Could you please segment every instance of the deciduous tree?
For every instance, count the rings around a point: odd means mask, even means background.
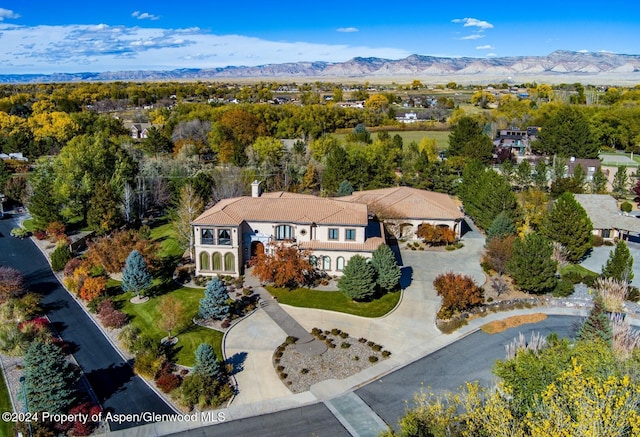
[[[287,287],[291,288],[305,284],[309,279],[313,273],[313,267],[308,259],[309,252],[299,251],[297,247],[281,245],[274,245],[274,251],[273,255],[268,255],[264,253],[260,253],[252,262],[254,266],[253,274],[257,276],[261,281],[273,282],[276,287]]]
[[[442,297],[442,306],[439,315],[445,318],[450,317],[456,311],[465,311],[484,302],[482,289],[477,286],[472,277],[451,272],[438,274],[433,283],[435,289],[438,295]]]
[[[192,185],[186,183],[180,190],[180,196],[175,208],[171,213],[172,225],[178,241],[182,247],[188,248],[190,257],[193,260],[193,234],[191,226],[191,222],[202,212],[204,205],[202,200],[195,191]]]
[[[158,305],[158,312],[160,316],[158,323],[160,328],[168,332],[169,339],[172,339],[172,332],[183,327],[187,321],[187,316],[184,304],[173,296],[170,295],[163,297]]]

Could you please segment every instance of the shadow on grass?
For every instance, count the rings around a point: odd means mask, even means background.
[[[155,297],[163,295],[181,288],[181,285],[177,283],[170,278],[168,279],[164,279],[159,283],[153,286],[146,291],[144,295],[150,297]]]
[[[235,354],[228,358],[225,362],[226,364],[230,364],[232,367],[230,374],[230,376],[238,373],[244,369],[244,363],[247,357],[247,352],[240,352]]]
[[[173,275],[179,262],[181,261],[182,257],[178,255],[172,256],[166,256],[162,258],[158,261],[158,270],[155,276],[164,280],[173,280]]]

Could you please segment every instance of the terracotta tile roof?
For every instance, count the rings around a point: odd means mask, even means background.
[[[298,247],[301,249],[313,250],[317,250],[321,249],[325,250],[346,251],[355,251],[359,252],[366,251],[373,251],[386,241],[381,237],[373,237],[368,239],[363,243],[328,242],[316,240],[300,242]]]
[[[410,219],[457,219],[465,217],[459,207],[459,203],[449,195],[401,186],[374,190],[354,192],[351,196],[339,197],[341,201],[365,203],[369,206],[371,211],[376,213],[384,219],[398,217]]]
[[[238,226],[244,221],[271,222],[309,224],[314,222],[318,224],[325,224],[367,226],[368,220],[368,210],[365,204],[346,202],[313,196],[290,193],[280,192],[276,193],[266,193],[259,197],[241,197],[222,200],[194,220],[193,225],[223,225]]]

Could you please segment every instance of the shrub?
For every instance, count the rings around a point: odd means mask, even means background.
[[[362,337],[357,340],[361,343],[365,343],[367,342],[366,338],[364,338]]]
[[[60,222],[54,221],[49,224],[46,229],[46,233],[50,238],[50,240],[54,242],[58,240],[59,237],[65,234],[65,225]]]
[[[632,211],[633,209],[633,207],[631,203],[627,201],[624,201],[620,206],[620,210],[623,212],[628,213]]]
[[[434,286],[438,295],[443,297],[442,308],[445,312],[462,311],[469,309],[484,302],[482,289],[478,287],[470,276],[449,272],[438,275],[434,281]]]
[[[64,277],[68,277],[73,275],[75,270],[79,267],[81,263],[80,259],[76,257],[69,260],[65,266],[63,271]]]
[[[604,241],[603,237],[602,237],[599,235],[592,235],[592,245],[595,247],[599,247],[603,245]]]
[[[166,373],[162,372],[156,380],[156,384],[164,393],[168,393],[174,390],[179,387],[181,383],[181,379],[179,376],[172,373]]]
[[[350,343],[346,342],[342,342],[341,344],[341,348],[346,349],[348,349],[351,345]]]
[[[304,374],[308,374],[309,373],[309,369],[305,368],[302,368],[300,372],[300,373],[304,375]]]
[[[66,245],[58,245],[51,255],[51,266],[54,271],[59,271],[63,270],[67,263],[71,258],[71,253],[69,249]]]
[[[333,328],[331,331],[331,334],[335,336],[339,335],[341,331],[338,329],[337,328]]]
[[[155,354],[150,351],[145,351],[140,353],[136,354],[135,358],[134,369],[136,373],[144,377],[149,378],[154,378],[158,372],[161,368],[163,361],[163,357],[159,357]]]
[[[349,334],[346,332],[342,332],[338,335],[343,339],[344,339],[348,338]]]
[[[115,329],[123,327],[127,322],[127,318],[126,314],[119,310],[115,309],[113,302],[109,299],[104,299],[98,306],[98,316],[101,321],[106,327]]]
[[[25,238],[29,236],[29,232],[26,230],[22,228],[14,228],[10,230],[10,235],[17,238]]]
[[[95,299],[102,295],[106,291],[107,281],[103,275],[98,277],[90,277],[85,280],[81,288],[79,293],[80,297],[86,301],[90,301]]]
[[[390,356],[391,354],[391,352],[387,350],[383,350],[385,351],[382,351],[382,356],[386,358]]]
[[[372,356],[374,355],[370,356],[369,357],[369,362],[374,363],[378,361],[380,359],[376,356]]]
[[[276,368],[276,369],[278,372],[282,372],[284,370],[284,366],[280,365],[279,364]]]
[[[35,230],[33,233],[34,237],[40,241],[46,239],[47,235],[45,231],[39,230]]]
[[[554,297],[566,297],[572,294],[574,290],[574,286],[572,282],[562,279],[557,282],[555,289],[551,292]]]
[[[372,346],[372,350],[373,350],[377,352],[382,350],[382,346],[377,344],[375,344]]]

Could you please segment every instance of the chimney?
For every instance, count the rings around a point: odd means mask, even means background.
[[[575,162],[576,160],[576,158],[572,156],[571,158],[570,156],[570,162]]]
[[[261,193],[261,189],[260,186],[261,182],[257,180],[254,180],[251,185],[251,193],[252,197],[256,197],[254,198],[260,197]]]

